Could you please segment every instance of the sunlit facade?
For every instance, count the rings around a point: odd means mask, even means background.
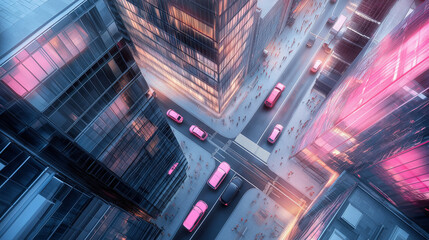
[[[157,105],[146,82],[142,75],[105,2],[101,0],[89,0],[87,1],[75,1],[58,13],[55,20],[43,23],[38,34],[28,33],[27,37],[5,55],[1,55],[0,70],[0,136],[4,138],[4,146],[15,144],[27,152],[41,167],[37,170],[50,169],[54,175],[66,184],[72,185],[91,199],[95,198],[116,211],[108,225],[116,222],[125,226],[134,221],[139,226],[140,222],[148,222],[161,213],[186,178],[187,161],[162,112]],[[16,162],[1,157],[0,162],[0,191],[16,194],[16,198],[0,199],[0,204],[7,213],[13,212],[16,205],[24,198],[32,198],[23,187],[14,184],[12,175],[8,175],[5,169],[16,167]],[[138,230],[133,237],[144,240],[144,231]],[[178,165],[173,172],[168,172],[174,164]],[[28,183],[33,186],[38,179],[34,179]],[[99,213],[98,217],[104,219],[103,214]],[[1,155],[6,148],[1,148]]]
[[[338,172],[346,170],[356,173],[365,172],[368,167],[376,164],[380,167],[384,166],[380,161],[388,159],[396,154],[414,150],[409,150],[426,142],[429,131],[429,96],[428,92],[429,82],[429,12],[429,3],[425,2],[380,42],[377,48],[365,56],[358,65],[343,81],[328,98],[312,122],[307,132],[300,141],[295,156],[303,163],[310,167],[324,171],[325,165]],[[410,179],[409,184],[415,183],[420,186],[417,191],[400,193],[403,198],[417,198],[426,202],[426,208],[429,198],[428,175],[429,171],[428,159],[426,155],[423,162],[415,162],[409,166],[404,161],[402,168]],[[381,176],[387,185],[404,184],[399,178],[398,172],[391,172],[390,177]],[[417,172],[404,170],[415,167]],[[423,179],[419,182],[415,182],[415,178]],[[397,189],[396,195],[401,190]]]
[[[256,3],[255,0],[212,0],[196,1],[174,0],[137,1],[127,0],[118,0],[111,4],[111,8],[119,23],[124,26],[124,31],[130,37],[139,66],[156,76],[156,81],[163,81],[167,86],[180,92],[200,105],[218,113],[222,112],[243,83],[246,72],[250,54],[249,50]]]

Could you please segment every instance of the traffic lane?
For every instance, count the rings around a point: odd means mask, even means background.
[[[293,58],[289,64],[285,69],[279,78],[279,82],[285,84],[286,88],[284,93],[280,97],[274,107],[270,109],[270,108],[265,107],[263,101],[255,113],[252,118],[244,129],[241,134],[242,134],[254,142],[258,142],[262,134],[267,126],[276,114],[279,109],[281,104],[291,93],[295,85],[299,79],[301,74],[305,71],[309,71],[309,66],[315,62],[314,58],[321,47],[323,42],[317,39],[312,48],[307,48],[305,44],[306,42],[302,44],[298,51]],[[265,96],[261,96],[265,99],[271,92],[272,88]]]
[[[196,240],[201,239],[215,239],[217,235],[220,231],[237,205],[244,194],[249,189],[254,187],[246,181],[244,179],[242,187],[235,198],[229,206],[225,206],[218,201],[216,202],[214,207],[211,213],[207,217],[204,222],[200,226],[200,227],[191,238]]]
[[[179,229],[176,233],[173,239],[181,240],[184,239],[191,239],[191,238],[195,231],[197,231],[200,225],[204,223],[205,218],[212,213],[211,209],[215,206],[221,194],[225,189],[227,184],[226,183],[230,182],[234,174],[231,171],[225,178],[217,190],[214,190],[206,184],[205,185],[199,194],[197,198],[190,209],[188,209],[185,217],[181,220],[182,224],[183,222],[193,207],[199,200],[203,200],[208,206],[208,208],[204,214],[202,218],[194,230],[194,232],[190,232],[182,226]],[[219,166],[218,162],[215,169]]]
[[[275,117],[267,127],[263,133],[260,139],[267,139],[271,133],[272,130],[276,124],[280,124],[284,127],[283,131],[281,135],[277,141],[282,137],[286,136],[293,137],[293,132],[291,135],[287,134],[288,129],[286,129],[291,119],[303,98],[309,89],[313,84],[316,80],[316,78],[325,64],[325,62],[328,56],[320,47],[314,57],[323,61],[322,66],[316,74],[312,74],[309,70],[303,75],[291,93],[291,97],[287,99],[284,103],[282,103],[279,110]],[[261,141],[257,144],[264,149],[270,152],[276,149],[276,144],[269,144],[268,141]],[[298,127],[299,126],[295,126],[295,133]]]
[[[164,114],[166,114],[166,113],[168,109],[172,109],[181,115],[182,115],[183,119],[184,119],[182,124],[179,124],[175,122],[169,118],[165,115],[170,125],[178,129],[179,128],[185,128],[188,132],[189,134],[189,127],[192,125],[196,125],[205,131],[210,135],[208,136],[215,134],[215,132],[212,128],[205,124],[203,122],[196,118],[178,105],[171,99],[165,95],[160,92],[156,92],[156,101]],[[227,138],[221,137],[219,139],[225,140]]]
[[[306,202],[310,202],[310,199],[281,178],[287,174],[285,172],[283,176],[279,176],[275,173],[270,170],[266,163],[258,160],[249,153],[247,151],[243,150],[241,146],[235,144],[231,144],[230,148],[237,152],[245,159],[247,159],[246,163],[252,165],[264,173],[267,177],[265,183],[269,182],[276,186],[296,202],[300,202],[302,199]]]

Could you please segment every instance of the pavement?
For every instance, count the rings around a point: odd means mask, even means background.
[[[277,204],[277,203],[260,190],[253,188],[246,192],[235,209],[218,234],[216,238],[218,240],[231,239],[279,239],[282,233],[292,226],[293,226],[296,216]]]
[[[215,168],[215,163],[210,153],[193,141],[178,131],[172,126],[173,132],[182,149],[182,150],[188,161],[187,178],[160,216],[157,217],[154,222],[157,226],[163,230],[158,240],[171,239],[182,225],[184,219],[193,205],[197,197],[205,185],[208,178]]]
[[[210,126],[217,133],[227,138],[234,138],[239,135],[248,123],[266,97],[273,88],[292,59],[301,45],[305,43],[311,26],[319,17],[328,1],[320,0],[309,0],[306,6],[306,11],[296,15],[296,20],[292,29],[288,27],[278,36],[274,38],[268,46],[269,54],[265,59],[261,59],[261,65],[254,69],[250,69],[244,83],[220,118],[214,115],[188,98],[157,79],[158,78],[142,68],[141,70],[143,75],[147,81],[150,87],[174,99],[175,103],[205,124]]]
[[[319,0],[308,0],[304,11],[296,14],[296,20],[292,28],[288,27],[268,45],[269,56],[261,60],[261,65],[249,73],[245,84],[227,109],[222,119],[216,118],[182,95],[163,86],[161,81],[149,82],[150,86],[157,91],[157,100],[165,112],[169,108],[173,108],[183,116],[185,120],[180,126],[169,120],[181,144],[189,161],[188,178],[181,189],[160,217],[156,219],[156,224],[163,228],[163,235],[158,239],[214,239],[216,235],[218,239],[263,239],[278,238],[278,221],[286,233],[288,228],[323,190],[324,180],[316,173],[299,164],[291,155],[294,151],[300,135],[311,122],[324,99],[311,90],[317,76],[309,73],[308,69],[316,59],[325,59],[326,55],[321,49],[322,42],[330,30],[325,21],[332,15],[339,15],[342,10],[351,11],[346,7],[347,1],[337,1],[336,5]],[[200,199],[208,204],[209,208],[194,232],[190,233],[180,226],[192,207]],[[243,187],[232,205],[225,207],[218,203],[218,199],[234,176],[244,179]],[[231,165],[231,171],[216,192],[204,185],[215,167],[225,160]],[[271,109],[263,108],[263,102],[277,82],[285,83],[286,88],[276,105]],[[189,134],[188,127],[194,123],[210,134],[206,141],[202,142]],[[266,140],[273,127],[277,122],[285,126],[282,134],[275,144],[269,144]],[[310,48],[303,47],[310,34],[317,36],[314,46]],[[397,6],[391,14],[400,13],[402,17],[409,10]],[[398,0],[399,6],[407,6],[411,0]],[[155,77],[144,71],[145,78],[150,79]],[[389,26],[380,30],[380,34],[386,33]],[[286,212],[283,217],[278,212]],[[263,197],[263,201],[254,195]]]

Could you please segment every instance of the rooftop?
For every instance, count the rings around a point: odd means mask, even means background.
[[[424,239],[428,236],[421,236],[420,231],[415,229],[406,222],[408,219],[402,216],[389,204],[386,205],[378,200],[362,187],[357,186],[350,195],[344,202],[332,220],[331,224],[328,226],[320,239],[328,240],[345,239],[371,239],[388,240]]]

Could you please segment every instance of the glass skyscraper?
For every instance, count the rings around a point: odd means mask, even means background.
[[[299,161],[309,167],[324,171],[331,169],[338,172],[345,170],[358,174],[387,198],[406,214],[428,230],[429,184],[429,165],[427,149],[429,130],[429,18],[429,2],[424,2],[379,43],[377,47],[366,55],[327,99],[310,125],[309,129],[300,141],[295,156]]]
[[[249,60],[251,35],[256,5],[256,0],[205,0],[201,1],[175,0],[152,0],[148,1],[119,0],[110,2],[111,8],[115,16],[119,16],[116,20],[131,40],[139,66],[154,76],[154,81],[162,81],[169,87],[176,90],[202,106],[206,107],[216,113],[222,112],[243,83]],[[150,85],[152,80],[148,80]]]
[[[128,225],[134,237],[142,238],[146,232],[158,234],[160,229],[148,222],[161,212],[186,178],[187,161],[164,116],[156,104],[152,94],[133,58],[129,47],[122,37],[105,2],[101,0],[65,1],[48,0],[25,12],[9,28],[0,29],[2,37],[13,29],[17,34],[8,34],[8,44],[1,46],[0,77],[0,207],[0,236],[11,236],[17,228],[12,222],[3,221],[24,214],[25,201],[40,205],[40,211],[32,213],[34,217],[23,220],[21,228],[37,227],[38,231],[48,225],[52,230],[43,230],[44,234],[52,234],[54,230],[49,221],[61,223],[55,214],[60,209],[51,209],[44,205],[46,201],[61,208],[61,214],[73,212],[65,226],[61,225],[61,234],[72,231],[69,223],[79,217],[92,216],[96,219],[103,219],[99,226],[100,232],[84,230],[101,238],[106,238],[109,230],[122,223],[125,227],[117,232],[125,234]],[[97,211],[89,205],[95,204],[106,211]],[[56,199],[69,203],[61,205],[55,205]],[[41,222],[33,224],[38,219],[46,219],[46,226]],[[174,173],[169,174],[169,169],[177,163]],[[8,226],[15,226],[12,232],[6,233]],[[16,0],[24,9],[27,3]],[[48,171],[50,177],[40,182]],[[48,187],[53,180],[55,187]],[[73,192],[73,196],[67,196],[68,192]],[[38,13],[43,16],[35,17]]]

